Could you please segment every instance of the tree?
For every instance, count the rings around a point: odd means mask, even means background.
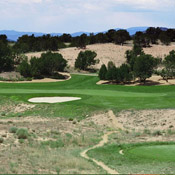
[[[103,64],[100,69],[99,72],[99,76],[100,80],[106,80],[107,69],[105,64]]]
[[[114,40],[114,41],[116,44],[120,44],[123,45],[124,43],[125,42],[131,38],[129,34],[126,30],[118,30],[115,35]]]
[[[117,79],[116,76],[116,69],[118,69],[114,66],[112,67],[110,67],[107,72],[106,77],[106,79],[112,81]]]
[[[140,82],[144,82],[145,84],[146,79],[152,76],[154,67],[155,67],[154,58],[150,55],[143,54],[139,56],[138,56],[135,61],[134,66],[134,72],[135,76],[139,78],[140,80]]]
[[[79,38],[78,47],[83,48],[81,49],[85,49],[86,48],[86,44],[87,36],[86,34],[82,34]]]
[[[130,66],[131,71],[133,71],[136,58],[137,58],[137,56],[144,54],[143,50],[141,46],[135,43],[134,44],[134,45],[132,49],[133,50],[128,50],[125,52],[126,56],[127,62]]]
[[[57,53],[47,52],[48,53],[43,53],[41,56],[39,64],[41,65],[40,70],[41,68],[41,74],[44,75],[49,76],[54,74],[54,72],[60,71],[64,71],[65,67],[67,66],[67,62],[63,57],[61,54]]]
[[[78,56],[75,62],[75,68],[77,68],[81,70],[87,70],[88,67],[92,65],[95,65],[96,63],[95,57],[98,55],[94,52],[88,50],[84,52],[81,51]]]
[[[58,72],[59,71],[63,71],[67,64],[67,61],[63,58],[61,54],[48,52],[47,53],[43,53],[40,58],[33,57],[30,61],[30,65],[27,60],[27,59],[22,61],[22,62],[19,66],[19,72],[25,77],[43,78],[44,77],[54,77],[52,78],[56,77],[54,76],[62,78]]]
[[[158,28],[151,27],[147,29],[146,32],[146,33],[149,38],[151,43],[153,44],[157,44],[157,41],[162,30],[159,28]]]
[[[171,39],[167,34],[165,31],[162,31],[159,37],[161,42],[165,45],[169,45],[171,41]]]
[[[132,75],[130,69],[130,67],[126,64],[122,64],[119,69],[120,71],[120,81],[124,83],[125,83],[132,80]]]
[[[32,77],[31,71],[31,67],[27,60],[28,59],[24,60],[23,60],[21,64],[19,65],[18,69],[21,75],[25,77],[25,78]]]
[[[11,51],[6,42],[0,40],[0,72],[5,71],[10,71],[14,69],[14,59]]]
[[[163,62],[164,67],[165,67],[162,72],[162,74],[165,79],[165,76],[168,81],[168,78],[172,78],[175,77],[175,52],[174,50],[170,52],[169,55],[166,56]]]

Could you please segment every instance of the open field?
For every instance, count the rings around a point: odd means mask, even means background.
[[[96,60],[97,59],[101,60],[100,61],[99,64],[98,64],[93,67],[98,69],[100,68],[102,64],[106,64],[106,66],[109,61],[113,61],[116,65],[117,66],[119,66],[126,61],[125,54],[126,50],[130,50],[132,49],[132,45],[127,45],[121,46],[110,43],[108,44],[99,44],[89,45],[87,46],[87,50],[95,51],[97,54]],[[156,57],[164,58],[166,54],[167,55],[168,55],[170,51],[175,50],[175,45],[173,42],[173,44],[169,46],[159,45],[153,45],[152,47],[148,48],[144,48],[144,52],[147,54],[150,54]],[[67,61],[68,61],[68,65],[71,66],[73,66],[78,55],[80,51],[85,51],[74,47],[73,47],[71,48],[60,49],[59,54],[60,52]],[[29,59],[33,56],[40,57],[42,52],[37,52],[35,53],[28,53],[25,55],[29,57]]]
[[[60,173],[84,173],[88,174],[93,173],[103,174],[108,172],[102,167],[95,164],[91,158],[101,161],[107,166],[113,170],[120,173],[174,173],[174,160],[170,155],[165,161],[164,157],[170,153],[166,150],[174,151],[173,143],[169,146],[169,142],[174,140],[175,132],[175,99],[175,86],[133,86],[111,85],[99,85],[95,84],[100,80],[96,76],[78,75],[71,74],[71,79],[63,82],[41,83],[0,83],[0,137],[4,142],[0,144],[1,156],[0,164],[1,162],[0,173],[49,173],[53,174]],[[82,99],[76,101],[52,104],[32,103],[28,102],[29,99],[35,97],[77,97]],[[101,146],[87,151],[87,155],[90,157],[90,161],[79,155],[84,151],[91,148],[98,144],[101,140],[103,135],[110,132],[107,140]],[[28,132],[27,139],[18,139],[18,128],[26,128]],[[151,156],[151,151],[161,150],[162,154],[156,161]],[[148,150],[148,159],[142,159],[138,158],[143,150]],[[134,147],[138,143],[143,143],[143,147]],[[162,148],[158,141],[167,143]],[[147,147],[146,143],[151,141],[151,145]],[[118,153],[123,150],[124,155]],[[157,143],[155,148],[152,142]],[[15,126],[17,131],[13,131]],[[151,168],[155,164],[155,169]],[[129,170],[125,167],[131,167]]]

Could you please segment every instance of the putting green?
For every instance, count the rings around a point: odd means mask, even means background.
[[[175,162],[175,145],[155,145],[151,146],[140,146],[127,150],[124,156],[132,157],[133,159],[135,156],[135,159],[143,159],[153,161],[157,161],[166,162],[164,161],[170,162]]]

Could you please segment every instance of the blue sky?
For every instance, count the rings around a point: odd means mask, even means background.
[[[154,26],[171,27],[175,28],[175,0],[0,0],[0,19],[1,23],[0,26],[0,30],[6,29],[7,30],[11,30],[39,32],[55,32],[60,33],[64,32],[71,33],[81,31],[94,32],[107,30],[113,28],[126,28],[138,26]]]

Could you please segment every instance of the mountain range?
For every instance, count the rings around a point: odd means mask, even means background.
[[[0,30],[0,35],[3,34],[7,35],[8,40],[13,41],[17,41],[18,38],[24,35],[30,35],[34,34],[35,36],[36,37],[45,35],[48,33],[43,33],[31,32],[21,32],[13,30]],[[135,33],[139,31],[143,32],[147,30],[147,28],[150,28],[148,27],[131,27],[133,28],[124,29],[128,31],[130,35],[134,35]],[[84,33],[88,35],[90,35],[90,32],[82,32],[84,31],[80,32],[72,33],[71,36],[74,37],[79,36]],[[64,33],[49,33],[52,36],[60,36]],[[117,28],[114,30],[119,30],[123,28],[121,28]],[[167,30],[167,28],[162,28],[162,30]],[[108,31],[103,31],[102,33],[106,33]],[[97,33],[93,33],[96,34],[100,33],[102,32],[95,32]]]

